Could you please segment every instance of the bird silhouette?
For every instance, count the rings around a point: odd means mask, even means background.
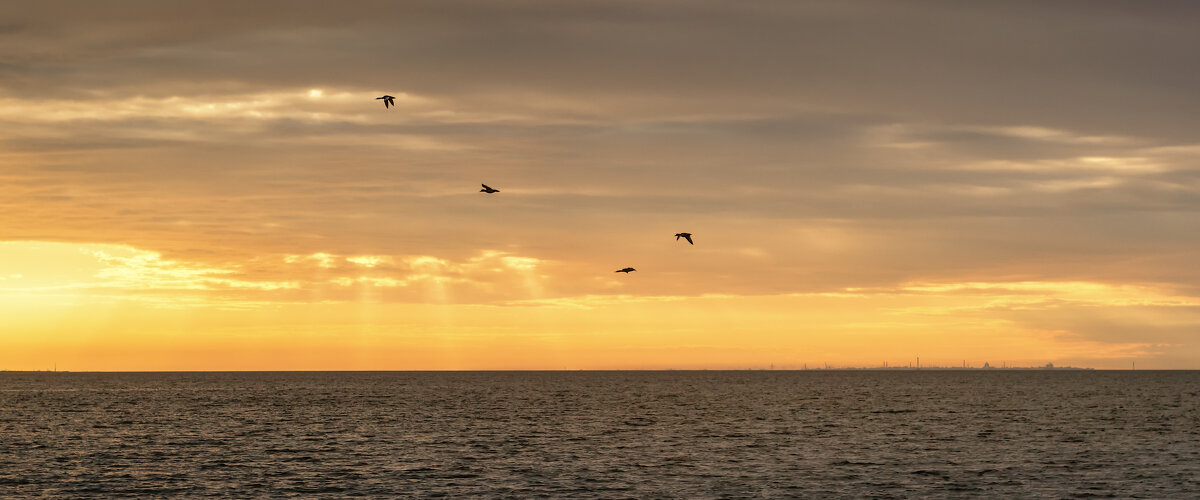
[[[676,240],[677,240],[681,237],[685,238],[688,242],[690,244],[694,244],[691,237],[693,235],[690,233],[682,232],[684,233],[679,233],[675,234]]]
[[[385,106],[385,108],[389,108],[391,104],[392,105],[395,105],[394,101],[394,97],[389,95],[383,95],[385,96],[375,98],[378,100],[380,99],[384,100]]]
[[[499,192],[499,190],[490,187],[485,184],[480,185],[484,188],[479,191],[482,192],[487,193],[489,194]]]
[[[630,272],[635,271],[637,270],[631,267],[626,267],[624,268],[613,272],[622,272],[627,274]]]

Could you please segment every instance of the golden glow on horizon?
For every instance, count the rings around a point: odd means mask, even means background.
[[[1197,301],[1150,287],[1083,282],[1007,282],[913,283],[894,288],[856,289],[811,294],[671,296],[605,295],[543,298],[546,279],[538,259],[488,251],[459,263],[432,256],[344,256],[327,253],[279,258],[288,267],[300,266],[286,280],[251,280],[242,270],[162,258],[160,254],[125,246],[39,242],[5,242],[0,244],[0,308],[6,320],[0,369],[43,369],[49,363],[76,370],[251,369],[488,369],[689,368],[801,367],[805,364],[872,365],[886,361],[899,367],[916,351],[927,364],[954,364],[968,353],[988,353],[985,361],[1040,364],[1046,359],[1083,358],[1121,360],[1168,347],[1138,343],[1099,343],[1072,338],[1071,331],[1040,328],[997,313],[1007,311],[1074,315],[1081,309],[1195,306]],[[479,276],[516,272],[515,282],[532,298],[483,304],[453,303],[451,297],[485,285]],[[393,302],[369,289],[417,286],[426,300]],[[305,297],[292,292],[326,286],[364,287],[355,295]],[[352,276],[341,272],[380,271],[387,262],[389,274]]]

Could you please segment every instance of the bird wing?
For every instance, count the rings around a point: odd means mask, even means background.
[[[482,187],[488,190],[489,190],[493,189],[491,188],[485,184],[481,184]]]
[[[694,244],[692,240],[691,235],[685,235],[684,237],[689,243],[690,244]]]

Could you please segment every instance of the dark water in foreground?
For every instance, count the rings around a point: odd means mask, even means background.
[[[1199,497],[1200,489],[1200,372],[706,372],[342,373],[0,373],[0,496],[408,496],[789,497],[871,496],[898,497]]]

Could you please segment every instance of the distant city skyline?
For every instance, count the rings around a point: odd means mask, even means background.
[[[1193,51],[1200,43],[1200,4],[1169,2],[1031,2],[829,1],[754,3],[720,1],[430,2],[8,2],[0,11],[0,370],[149,370],[739,369],[767,364],[867,366],[885,362],[1005,359],[1010,365],[1164,369],[1200,369],[1200,97]]]

